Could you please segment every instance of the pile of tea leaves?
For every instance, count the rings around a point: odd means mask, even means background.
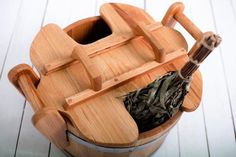
[[[183,103],[184,97],[188,92],[189,86],[189,81],[183,80],[178,79],[178,72],[170,72],[165,75],[151,83],[147,87],[131,92],[124,96],[123,102],[124,102],[126,108],[136,122],[139,128],[139,132],[143,132],[154,128],[162,124],[166,121],[172,117],[178,112],[180,107]]]

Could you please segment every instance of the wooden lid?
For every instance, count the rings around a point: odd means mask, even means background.
[[[159,23],[155,22],[151,17],[142,10],[128,5],[119,4],[119,6],[139,22],[144,23],[147,30],[150,31],[161,44],[166,47],[165,52],[167,55],[165,63],[156,63],[154,53],[148,42],[143,38],[135,35],[131,28],[119,15],[110,4],[104,4],[100,11],[101,17],[94,17],[80,21],[66,28],[67,33],[54,24],[50,24],[43,27],[37,35],[32,44],[30,56],[33,63],[41,75],[41,79],[39,84],[37,90],[44,103],[48,106],[53,106],[64,112],[77,130],[80,137],[95,144],[113,147],[117,146],[124,147],[134,145],[138,138],[139,134],[137,126],[135,122],[125,108],[121,96],[127,94],[128,92],[145,86],[155,79],[154,71],[159,68],[159,72],[163,64],[167,64],[174,60],[182,57],[186,57],[187,43],[180,33],[173,29],[163,26]],[[111,34],[91,43],[85,44],[80,43],[80,36],[85,37],[95,30],[102,32],[104,27],[103,19],[111,30]],[[99,19],[103,27],[99,27]],[[109,33],[109,30],[104,31]]]

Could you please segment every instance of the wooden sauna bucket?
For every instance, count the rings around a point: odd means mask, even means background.
[[[123,95],[129,92],[145,86],[157,78],[156,77],[164,74],[169,71],[178,70],[187,60],[192,51],[196,48],[197,42],[187,54],[187,44],[183,36],[177,31],[173,29],[176,20],[198,41],[202,35],[201,31],[183,14],[183,3],[175,3],[170,7],[161,23],[156,22],[146,13],[140,9],[129,5],[121,4],[116,4],[122,9],[139,22],[145,23],[144,32],[150,32],[157,39],[165,54],[161,60],[159,55],[150,45],[148,38],[148,33],[145,39],[141,36],[135,36],[132,30],[113,8],[110,4],[104,4],[100,9],[101,16],[93,17],[78,21],[65,28],[64,31],[54,24],[50,24],[42,28],[34,40],[31,49],[31,59],[40,75],[40,79],[29,65],[23,64],[14,67],[9,73],[9,79],[13,84],[26,98],[30,103],[35,113],[32,119],[33,124],[41,133],[53,143],[67,153],[73,156],[121,157],[136,156],[149,156],[160,147],[171,128],[176,124],[181,116],[183,111],[194,111],[199,105],[202,93],[202,81],[200,71],[194,73],[189,93],[186,97],[181,110],[173,117],[160,126],[140,134],[136,124],[125,108],[122,101],[118,97]]]

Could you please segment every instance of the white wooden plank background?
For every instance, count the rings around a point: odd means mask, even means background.
[[[221,35],[223,39],[221,46],[206,60],[200,68],[203,76],[204,86],[203,97],[201,105],[194,113],[185,113],[178,124],[170,133],[162,146],[152,157],[187,157],[191,156],[236,157],[236,90],[236,74],[234,68],[236,68],[236,53],[234,49],[236,32],[236,0],[180,0],[185,3],[186,8],[185,13],[204,31],[214,31]],[[90,16],[99,15],[99,6],[110,0],[90,0],[84,1],[80,0],[40,0],[36,1],[28,0],[0,0],[0,19],[1,23],[0,28],[0,124],[1,128],[0,139],[0,157],[11,157],[16,156],[29,157],[33,156],[42,157],[64,157],[65,155],[52,144],[47,141],[31,124],[32,111],[30,106],[8,81],[7,76],[8,71],[15,65],[23,62],[31,65],[29,57],[29,48],[32,41],[39,28],[48,23],[56,23],[62,28],[73,22]],[[119,2],[131,4],[144,9],[159,22],[168,8],[175,0],[112,0],[114,2]],[[176,27],[183,33],[189,43],[190,48],[194,41],[181,26]]]

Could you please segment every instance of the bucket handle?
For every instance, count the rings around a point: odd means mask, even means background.
[[[204,33],[183,13],[184,9],[184,4],[181,2],[177,2],[173,4],[172,4],[167,11],[161,22],[164,26],[172,27],[173,28],[175,26],[176,22],[179,22],[182,27],[196,40],[195,44],[194,44],[188,53],[188,56],[192,56],[199,47]]]
[[[203,34],[199,28],[183,13],[184,9],[184,4],[180,2],[175,2],[177,3],[172,4],[167,11],[161,22],[164,26],[173,27],[175,26],[176,22],[179,22],[186,30],[195,40],[200,40],[202,38]]]
[[[32,120],[35,127],[46,137],[57,146],[60,148],[64,148],[70,144],[67,140],[66,134],[67,126],[63,118],[56,108],[45,108],[45,105],[41,99],[36,89],[40,79],[39,78],[29,65],[25,64],[20,64],[12,68],[8,74],[8,77],[10,81],[30,103],[35,113],[33,116]]]

